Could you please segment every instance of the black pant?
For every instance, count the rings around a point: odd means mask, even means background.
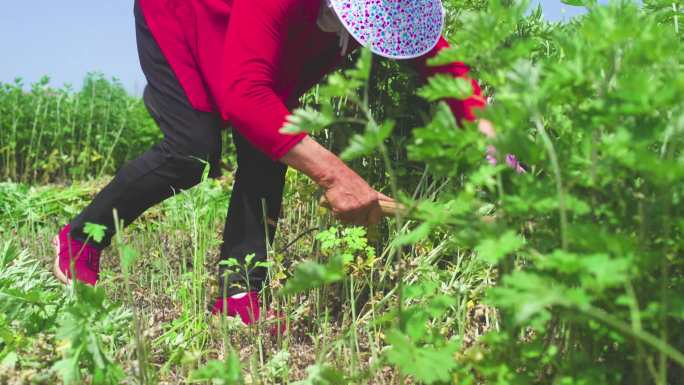
[[[200,181],[206,162],[210,167],[210,177],[220,176],[221,135],[223,123],[218,114],[198,111],[191,106],[185,93],[154,39],[136,2],[135,11],[137,42],[141,66],[148,82],[143,95],[144,103],[165,136],[161,141],[139,157],[123,166],[115,177],[71,223],[73,238],[83,240],[87,239],[82,229],[87,222],[107,226],[106,238],[93,246],[103,248],[109,245],[114,234],[113,209],[117,210],[118,217],[126,226],[140,216],[144,211],[179,191],[193,187]],[[266,202],[267,217],[273,220],[268,225],[268,239],[274,239],[275,223],[280,213],[286,166],[269,158],[251,145],[238,133],[233,130],[233,138],[237,151],[237,169],[220,251],[222,259],[235,258],[241,265],[242,274],[228,274],[226,291],[230,295],[244,290],[246,284],[244,270],[245,256],[255,254],[252,264],[265,260],[267,251],[262,201]],[[250,287],[260,289],[266,277],[266,268],[250,269],[248,265]],[[218,271],[223,276],[223,267]]]

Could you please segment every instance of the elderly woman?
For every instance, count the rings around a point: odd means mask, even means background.
[[[65,283],[74,275],[76,279],[92,285],[98,281],[101,250],[109,245],[114,232],[113,209],[127,226],[149,208],[181,190],[190,188],[200,181],[206,161],[210,166],[210,176],[218,176],[222,132],[229,123],[237,152],[237,169],[220,250],[222,259],[233,258],[243,263],[247,254],[255,254],[258,261],[266,259],[265,226],[273,239],[280,210],[286,168],[290,166],[304,173],[322,187],[335,215],[346,223],[363,224],[378,222],[380,216],[379,201],[390,199],[375,190],[336,156],[305,134],[290,136],[279,132],[291,110],[296,107],[300,96],[338,66],[346,55],[363,45],[383,57],[408,60],[424,78],[438,72],[466,78],[469,70],[462,62],[435,68],[426,66],[426,60],[448,45],[441,35],[445,16],[440,0],[137,0],[135,6],[137,41],[141,65],[148,82],[143,97],[146,106],[163,133],[163,140],[136,159],[123,166],[114,178],[77,217],[62,229],[54,240],[57,252],[53,271]],[[247,283],[240,275],[229,275],[222,291],[228,297],[216,299],[213,313],[223,312],[249,323],[259,319],[258,293],[266,277],[265,269],[252,269]],[[447,100],[458,119],[474,120],[474,109],[485,105],[478,84],[472,80],[473,94],[466,100]],[[88,222],[107,226],[106,237],[100,242],[88,240],[82,229]],[[263,211],[268,215],[264,226]]]

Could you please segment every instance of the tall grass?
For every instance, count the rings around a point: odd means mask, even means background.
[[[114,173],[123,161],[137,155],[157,140],[160,134],[140,99],[129,95],[117,79],[109,80],[100,74],[92,73],[86,76],[82,89],[78,91],[69,86],[58,88],[50,87],[49,78],[45,77],[27,88],[20,78],[13,83],[0,83],[0,178],[29,183],[90,178]]]

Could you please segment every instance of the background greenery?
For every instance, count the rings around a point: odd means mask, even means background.
[[[14,84],[0,84],[0,178],[29,183],[85,179],[113,174],[124,161],[138,155],[158,140],[160,133],[139,98],[129,96],[117,80],[110,81],[100,74],[89,74],[85,79],[82,89],[76,92],[70,88],[56,89],[50,86],[47,77],[27,88],[19,78]]]

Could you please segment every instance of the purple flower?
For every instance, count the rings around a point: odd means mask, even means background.
[[[505,159],[506,163],[509,167],[513,169],[519,174],[526,173],[525,169],[520,163],[515,155],[511,154],[507,154]],[[496,156],[497,152],[496,148],[492,144],[487,147],[486,159],[489,164],[494,166],[498,164]]]
[[[525,173],[526,171],[521,165],[516,156],[512,154],[507,154],[506,158],[506,162],[508,166],[512,168],[518,173]]]

